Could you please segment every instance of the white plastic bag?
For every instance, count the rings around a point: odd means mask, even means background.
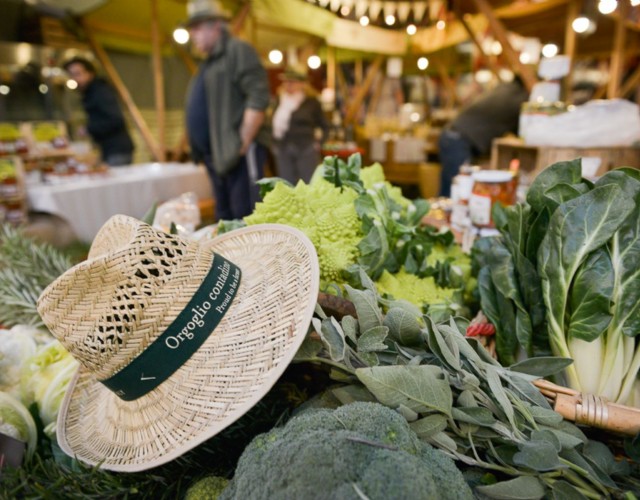
[[[532,114],[522,113],[520,117],[520,125],[519,134],[524,140],[528,145],[589,148],[620,146],[630,146],[640,140],[640,114],[638,106],[631,102],[620,99],[590,101],[583,105],[574,107],[569,111],[556,115]]]

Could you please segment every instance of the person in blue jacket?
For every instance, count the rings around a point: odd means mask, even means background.
[[[120,107],[116,93],[110,84],[102,78],[97,76],[95,67],[88,59],[77,56],[65,62],[64,67],[69,75],[78,85],[79,89],[82,93],[82,104],[88,118],[87,129],[91,137],[101,150],[102,161],[110,166],[128,165],[132,163],[134,147],[132,140],[128,132],[124,116]]]

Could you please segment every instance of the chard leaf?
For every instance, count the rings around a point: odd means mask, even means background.
[[[539,472],[550,471],[561,467],[557,450],[552,443],[545,441],[533,441],[524,443],[520,446],[520,450],[514,455],[513,459],[515,464],[523,466]]]
[[[434,435],[443,431],[447,428],[447,418],[441,414],[434,414],[410,423],[410,428],[422,439],[426,439]]]
[[[521,476],[514,479],[500,482],[487,486],[478,486],[475,490],[489,498],[499,500],[537,500],[543,498],[545,494],[545,490],[543,485],[540,480],[532,476]]]
[[[540,212],[546,207],[549,200],[549,198],[544,197],[548,190],[559,184],[567,184],[571,185],[580,183],[582,179],[581,159],[575,159],[575,160],[559,162],[548,167],[538,174],[531,185],[527,193],[527,201],[535,212]]]
[[[607,329],[612,317],[610,313],[614,281],[613,267],[607,247],[600,247],[590,254],[586,260],[577,271],[570,293],[570,300],[571,314],[569,322],[568,335],[572,338],[576,338],[590,342],[597,338]]]
[[[553,500],[584,500],[588,498],[583,495],[575,488],[569,483],[565,481],[561,480],[553,483],[551,487],[552,491],[552,496]]]
[[[559,373],[574,362],[571,358],[547,357],[537,357],[535,358],[529,358],[516,363],[510,366],[509,370],[536,376],[542,378]]]
[[[570,357],[567,344],[565,324],[570,286],[579,267],[591,252],[603,245],[609,240],[620,225],[634,208],[634,202],[626,197],[617,185],[610,185],[600,187],[562,205],[555,211],[551,219],[548,232],[539,248],[538,267],[543,285],[543,294],[548,313],[550,341],[555,354],[564,357]],[[570,366],[568,370],[569,381],[572,387],[580,387],[575,368]]]
[[[533,219],[530,223],[529,228],[529,232],[526,247],[525,255],[529,261],[534,263],[537,262],[538,249],[546,234],[549,224],[551,215],[548,209],[545,207],[542,211],[536,214],[532,213]]]
[[[417,317],[400,308],[391,308],[387,313],[383,322],[384,326],[388,327],[390,338],[397,341],[402,345],[414,346],[422,343],[423,339],[421,331],[422,327],[418,321]]]
[[[362,353],[380,351],[385,351],[388,347],[383,343],[388,334],[388,328],[384,326],[377,326],[366,331],[358,338],[357,345],[358,353]]]
[[[571,185],[566,183],[560,183],[548,189],[544,194],[545,204],[549,209],[552,214],[558,206],[568,201],[576,198],[583,194],[582,192]]]
[[[377,303],[377,299],[375,294],[368,290],[363,291],[355,289],[345,284],[350,300],[353,302],[356,309],[359,326],[361,332],[366,332],[372,328],[382,326],[383,322],[382,313]]]
[[[311,320],[316,331],[320,336],[324,345],[328,352],[330,357],[334,361],[341,361],[344,359],[346,350],[346,344],[343,332],[338,322],[333,316],[329,318],[321,321],[315,318]]]
[[[396,408],[402,404],[419,413],[435,410],[450,417],[453,400],[451,389],[440,367],[431,365],[423,365],[419,366],[388,366],[356,369],[356,376],[376,397],[383,404],[392,408]]]

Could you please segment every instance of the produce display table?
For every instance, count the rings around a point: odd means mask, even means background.
[[[91,241],[105,221],[112,215],[123,214],[141,218],[155,202],[162,202],[188,191],[194,191],[200,200],[211,198],[212,191],[206,170],[202,167],[191,164],[165,164],[153,163],[131,166],[112,168],[104,175],[83,178],[79,176],[69,180],[62,180],[55,184],[36,183],[27,186],[28,202],[31,210],[51,213],[61,216],[69,222],[79,239],[86,241]]]

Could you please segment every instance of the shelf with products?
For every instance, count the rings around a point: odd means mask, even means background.
[[[27,213],[26,194],[24,178],[24,170],[21,159],[16,156],[0,158],[0,223],[7,222],[14,224],[19,224],[25,222],[27,218]]]

